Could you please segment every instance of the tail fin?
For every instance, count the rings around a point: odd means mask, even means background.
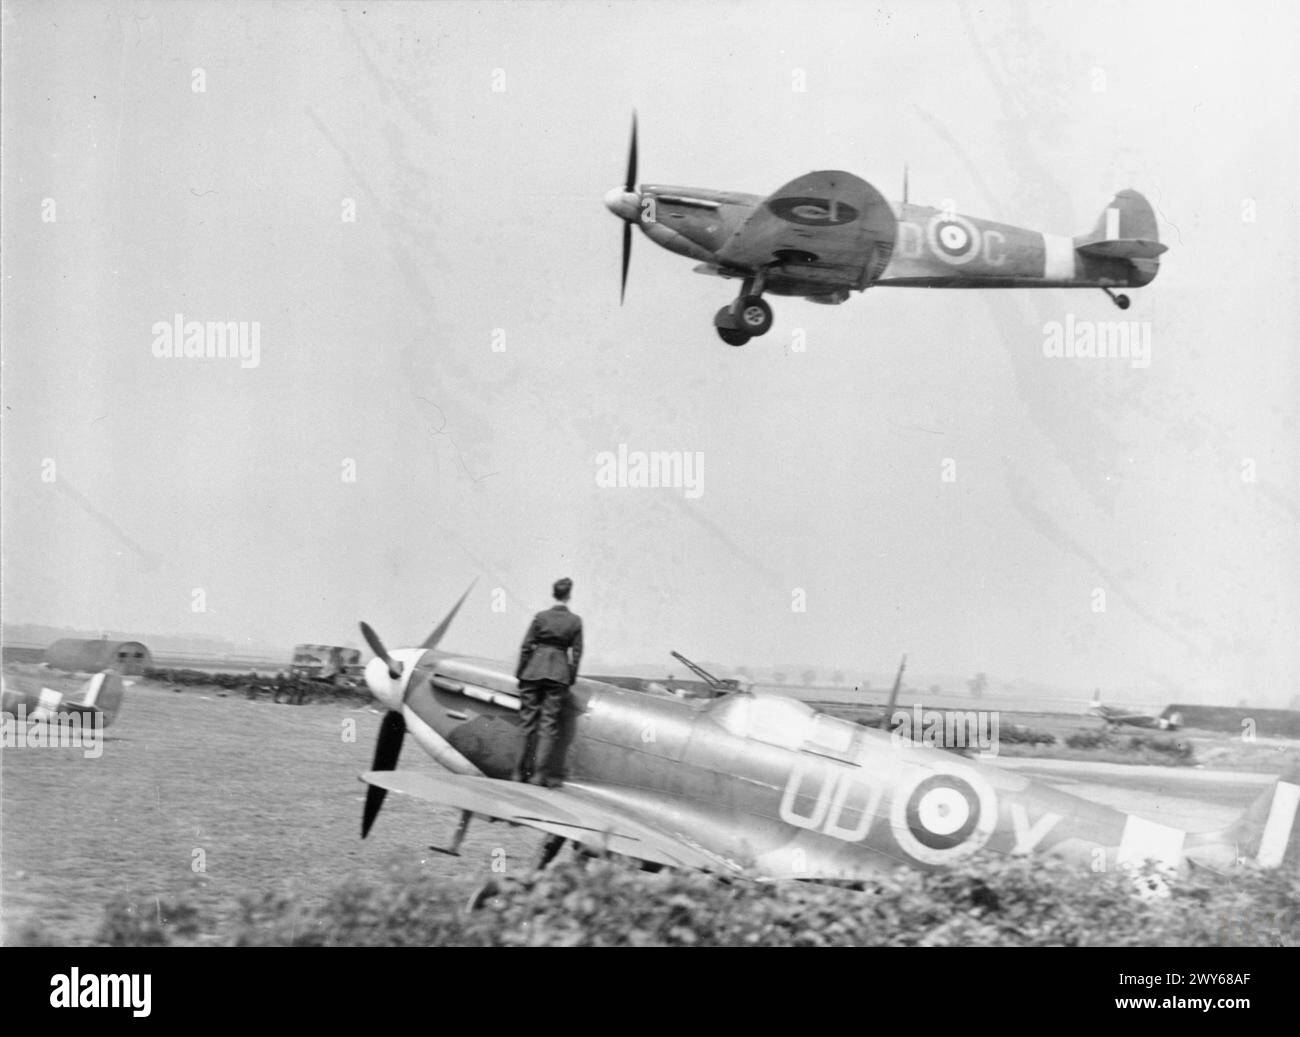
[[[1159,242],[1156,218],[1150,203],[1137,191],[1127,189],[1119,192],[1101,214],[1092,231],[1075,241],[1076,249],[1083,254],[1101,257],[1155,261],[1168,247]]]
[[[1236,823],[1218,835],[1219,840],[1234,845],[1237,859],[1253,860],[1260,867],[1300,866],[1300,793],[1300,764],[1297,764],[1254,802]]]
[[[87,682],[81,705],[92,707],[104,716],[104,727],[112,723],[120,709],[123,698],[123,685],[121,677],[116,671],[109,669],[96,674]]]

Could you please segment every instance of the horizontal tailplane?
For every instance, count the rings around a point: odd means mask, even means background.
[[[1139,192],[1129,189],[1119,192],[1103,211],[1091,232],[1075,239],[1076,250],[1082,254],[1095,257],[1154,261],[1168,249],[1159,240],[1157,222],[1151,205]]]

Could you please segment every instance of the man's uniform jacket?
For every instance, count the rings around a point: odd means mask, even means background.
[[[576,678],[583,649],[582,620],[563,604],[557,604],[535,615],[523,641],[516,678],[526,682],[549,681],[570,686]]]

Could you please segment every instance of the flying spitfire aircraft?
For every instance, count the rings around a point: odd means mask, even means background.
[[[513,666],[453,656],[437,648],[468,591],[420,647],[388,651],[370,626],[360,626],[376,657],[366,665],[365,682],[387,712],[381,724],[362,821],[362,837],[368,833],[389,790],[461,811],[451,846],[434,848],[456,854],[473,815],[536,828],[555,846],[568,839],[588,853],[616,853],[656,866],[681,867],[767,879],[860,880],[903,863],[926,870],[952,864],[980,850],[1001,854],[1055,853],[1092,868],[1155,860],[1172,868],[1194,864],[1225,871],[1247,858],[1264,867],[1300,862],[1300,771],[1273,785],[1236,823],[1219,832],[1191,833],[1082,799],[988,764],[825,715],[794,699],[736,691],[708,699],[682,699],[577,679],[566,711],[567,773],[562,788],[548,788],[506,781],[520,751],[519,698]],[[448,773],[395,770],[406,732]]]
[[[637,129],[634,115],[625,183],[604,195],[605,206],[624,222],[621,295],[625,292],[630,260],[633,224],[659,246],[697,261],[696,272],[740,280],[737,299],[717,312],[713,322],[722,340],[735,347],[769,331],[774,315],[763,294],[803,297],[815,303],[835,305],[872,286],[947,288],[1091,288],[1103,290],[1120,309],[1127,309],[1131,300],[1115,288],[1145,286],[1155,278],[1163,251],[1152,206],[1136,190],[1119,191],[1090,232],[1071,239],[910,203],[905,180],[903,202],[891,204],[871,184],[849,172],[833,170],[809,172],[785,184],[768,197],[702,188],[637,183]]]

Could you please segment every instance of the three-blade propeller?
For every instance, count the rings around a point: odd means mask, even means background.
[[[635,110],[633,114],[627,171],[625,178],[624,189],[625,195],[636,192],[638,159],[637,150],[637,120]],[[633,230],[631,222],[625,221],[623,225],[622,254],[622,266],[620,290],[620,306],[623,301],[629,272]]]
[[[405,664],[390,654],[376,632],[364,621],[359,625],[363,637],[375,656],[386,667],[389,684],[384,685],[381,673],[367,669],[366,678],[369,689],[388,709],[381,723],[371,769],[375,771],[395,771],[401,751],[407,726],[403,711],[406,687],[393,688],[393,684],[401,681],[405,673]],[[377,817],[387,793],[386,789],[371,785],[368,789],[363,810],[361,835],[365,838]],[[474,586],[473,581],[449,612],[422,643],[419,653],[436,648]],[[394,698],[394,690],[400,694]]]

